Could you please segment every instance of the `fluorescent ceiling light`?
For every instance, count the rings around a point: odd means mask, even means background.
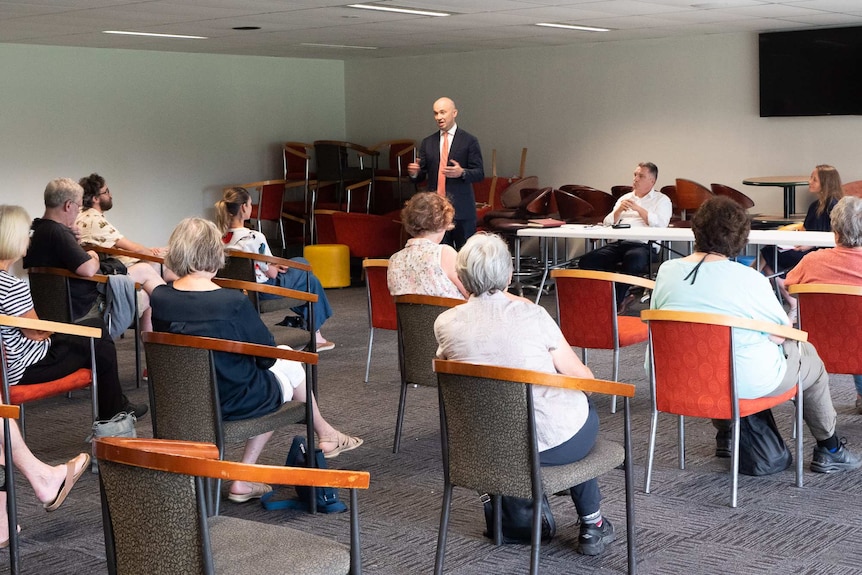
[[[605,28],[585,26],[554,23],[537,23],[534,25],[538,26],[556,28],[574,30],[594,32],[604,32],[611,31],[611,29]]]
[[[450,13],[426,10],[415,9],[371,4],[352,4],[347,7],[361,9],[372,10],[425,16],[442,17],[451,15]]]
[[[107,34],[124,35],[171,38],[186,39],[208,39],[208,37],[201,36],[173,34],[153,33],[141,32],[108,30],[102,32]]]
[[[354,49],[375,50],[379,48],[372,46],[341,45],[334,44],[316,43],[299,43],[303,46],[333,48]]]

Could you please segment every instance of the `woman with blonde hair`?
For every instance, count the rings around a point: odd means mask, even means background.
[[[158,331],[223,339],[274,346],[274,339],[247,297],[239,291],[222,289],[212,280],[225,261],[221,233],[212,222],[199,218],[188,218],[181,221],[171,235],[166,263],[180,278],[154,290],[152,300],[154,326]],[[341,433],[326,421],[320,413],[315,398],[306,396],[304,371],[293,362],[279,360],[272,362],[238,354],[215,352],[214,358],[222,416],[223,420],[241,420],[260,416],[275,411],[285,401],[312,401],[314,428],[319,438],[318,443],[327,459],[361,446],[362,439]],[[259,497],[272,490],[269,485],[234,481],[231,486],[228,498],[235,502],[244,502]],[[272,432],[268,432],[247,440],[242,462],[254,464]]]
[[[843,195],[841,179],[839,173],[833,166],[822,164],[815,167],[809,178],[809,191],[816,196],[816,201],[812,202],[808,209],[802,229],[808,231],[831,231],[830,216],[833,209]],[[806,254],[815,249],[810,246],[796,246],[791,249],[779,250],[777,256],[778,269],[781,275],[776,276],[775,280],[783,298],[789,305],[788,316],[792,324],[796,323],[798,315],[796,298],[792,297],[786,289],[784,279],[786,272],[793,269]],[[768,276],[773,276],[773,268],[777,246],[766,246],[760,250],[764,262],[761,270]]]
[[[18,206],[0,205],[0,314],[18,317],[37,319],[27,283],[10,273],[11,266],[23,256],[29,245],[30,218],[24,209]],[[15,421],[9,421],[13,460],[15,465],[26,478],[47,511],[54,511],[60,507],[77,481],[88,468],[90,456],[83,452],[63,465],[50,466],[37,458],[27,446]],[[72,339],[46,332],[2,326],[2,338],[6,372],[10,385],[18,384],[32,366],[38,364],[47,365],[51,347],[59,340]],[[0,549],[9,546],[8,519],[6,515],[6,494],[4,490],[0,494]],[[66,349],[67,366],[72,366],[78,359],[89,365],[89,344],[85,338],[75,338],[84,342],[86,356],[77,356],[60,342],[56,347]],[[3,429],[0,425],[0,445],[2,445]],[[57,361],[51,360],[59,368],[64,367]],[[78,368],[68,367],[70,373]]]
[[[251,218],[252,206],[251,194],[243,187],[234,187],[225,190],[222,199],[215,204],[218,227],[223,235],[222,239],[226,247],[246,252],[272,256],[265,235],[245,227],[244,222]],[[334,349],[335,344],[322,336],[320,330],[324,323],[333,313],[322,284],[313,273],[283,266],[271,265],[261,261],[255,261],[255,274],[257,282],[300,291],[306,291],[318,295],[318,301],[314,304],[316,335],[316,348],[318,352]],[[307,307],[303,306],[291,309],[307,322]],[[279,297],[268,294],[259,294],[262,299]],[[303,258],[293,258],[293,260],[306,264],[310,263]]]
[[[392,295],[416,294],[463,299],[467,298],[468,294],[457,275],[455,267],[457,253],[452,246],[441,244],[443,237],[447,231],[453,228],[454,209],[449,200],[435,193],[423,192],[415,195],[407,201],[401,212],[401,217],[405,230],[413,237],[407,241],[405,247],[390,258],[387,276],[388,289]]]

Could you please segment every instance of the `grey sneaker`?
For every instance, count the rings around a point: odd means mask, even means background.
[[[810,467],[812,472],[823,473],[831,473],[852,470],[854,470],[862,466],[862,461],[845,447],[846,439],[841,437],[838,450],[834,453],[823,447],[817,446],[814,448],[812,461]]]
[[[581,523],[578,541],[579,542],[578,553],[586,555],[593,556],[601,554],[604,550],[606,544],[612,543],[615,539],[615,531],[613,526],[607,517],[603,517],[602,526],[598,527],[594,524],[589,524]]]

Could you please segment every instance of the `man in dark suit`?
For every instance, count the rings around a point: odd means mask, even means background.
[[[472,183],[484,179],[483,161],[478,140],[474,136],[459,128],[455,122],[458,111],[450,98],[443,97],[437,100],[432,107],[439,131],[424,139],[419,147],[418,162],[408,164],[408,173],[413,183],[419,183],[427,179],[427,190],[447,197],[455,208],[454,228],[445,235],[444,242],[458,249],[476,232],[476,213],[475,200]],[[447,161],[440,162],[441,155],[445,157]]]

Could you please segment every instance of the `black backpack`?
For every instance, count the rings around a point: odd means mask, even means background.
[[[778,430],[771,409],[740,418],[739,457],[739,473],[754,476],[768,475],[780,472],[788,468],[792,462],[792,456]]]

